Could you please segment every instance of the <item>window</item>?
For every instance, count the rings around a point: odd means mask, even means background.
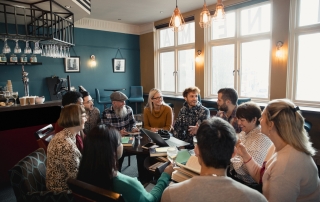
[[[185,88],[195,85],[195,52],[194,48],[195,36],[195,22],[188,22],[184,27],[183,31],[179,32],[173,32],[171,28],[166,28],[157,30],[156,34],[157,40],[157,61],[156,70],[157,74],[156,85],[163,93],[177,95],[181,95],[181,94]]]
[[[208,64],[205,70],[207,77],[208,84],[205,97],[216,97],[219,89],[226,87],[231,87],[236,89],[240,97],[250,97],[254,100],[267,100],[269,97],[269,82],[271,45],[271,6],[269,2],[265,2],[251,6],[229,11],[226,12],[226,20],[222,22],[218,22],[212,21],[211,29],[208,29],[206,41],[206,49],[209,54]]]
[[[320,94],[318,89],[317,91],[317,86],[319,86],[320,64],[319,51],[320,53],[320,0],[311,0],[305,1],[299,0],[290,2],[293,4],[290,19],[291,27],[290,34],[291,32],[290,44],[294,44],[290,48],[291,57],[289,58],[288,85],[288,97],[294,101],[297,105],[314,106],[320,106]]]

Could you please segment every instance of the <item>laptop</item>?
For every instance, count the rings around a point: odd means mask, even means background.
[[[143,128],[141,128],[141,131],[149,137],[155,143],[159,146],[162,147],[169,147],[167,146],[174,147],[179,147],[183,146],[190,145],[190,143],[180,140],[174,137],[170,137],[169,139],[165,140],[157,133],[151,131]]]

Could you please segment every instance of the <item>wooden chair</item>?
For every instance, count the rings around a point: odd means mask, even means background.
[[[69,178],[67,182],[69,187],[72,191],[72,193],[74,197],[74,201],[77,202],[97,202],[104,201],[102,202],[117,201],[124,201],[124,200],[121,194],[108,190],[89,184],[76,179]]]
[[[47,152],[47,147],[50,141],[55,134],[55,132],[53,126],[50,124],[45,127],[40,129],[41,130],[36,131],[35,134],[39,148],[43,148],[46,154]]]

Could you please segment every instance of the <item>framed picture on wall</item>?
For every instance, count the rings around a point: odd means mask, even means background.
[[[125,60],[126,59],[120,58],[113,58],[113,72],[118,73],[124,73],[126,71]]]
[[[78,56],[74,56],[66,58],[65,59],[65,72],[68,73],[79,73],[80,71],[80,57]]]

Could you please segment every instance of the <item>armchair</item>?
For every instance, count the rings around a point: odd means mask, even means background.
[[[26,201],[73,201],[72,191],[55,192],[46,190],[46,182],[45,184],[46,176],[46,154],[43,148],[39,148],[18,162],[13,168],[9,170],[9,176],[11,185],[13,188],[17,201],[17,202]]]

